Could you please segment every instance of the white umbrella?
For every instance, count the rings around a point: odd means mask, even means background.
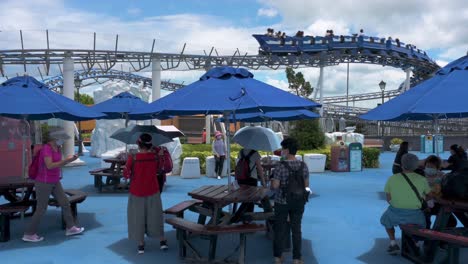
[[[274,151],[281,148],[280,139],[276,133],[272,130],[268,128],[257,126],[250,126],[248,127],[244,127],[237,131],[233,137],[233,141],[239,144],[245,148],[250,149],[268,151]]]

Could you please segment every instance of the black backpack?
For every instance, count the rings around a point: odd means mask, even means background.
[[[283,194],[286,199],[288,205],[292,206],[297,205],[304,205],[308,200],[309,194],[306,189],[303,170],[304,168],[304,162],[301,161],[300,167],[296,170],[292,169],[286,161],[280,162],[288,169],[289,173],[288,182],[283,188]]]
[[[441,184],[442,190],[442,194],[444,198],[467,199],[468,199],[468,169],[463,169],[463,170],[456,172],[446,174],[443,179]]]
[[[251,173],[255,166],[253,166],[252,170],[250,167],[250,157],[256,152],[255,150],[251,150],[247,155],[244,155],[243,149],[240,153],[241,156],[238,161],[235,168],[235,178],[238,180],[245,180],[251,177]]]

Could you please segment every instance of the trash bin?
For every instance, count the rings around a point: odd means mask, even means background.
[[[437,153],[443,153],[444,151],[444,136],[442,135],[434,135],[434,152]]]
[[[309,170],[309,172],[323,172],[325,171],[326,159],[326,155],[324,154],[304,154],[303,160],[306,164]]]
[[[433,136],[431,135],[421,135],[421,153],[433,153],[434,151],[434,145]]]
[[[343,143],[345,142],[340,142],[340,145],[336,145],[331,147],[331,154],[330,167],[331,171],[338,172],[348,172],[349,170],[349,148]]]
[[[352,172],[358,171],[362,171],[362,144],[358,142],[354,142],[349,144],[349,170]]]

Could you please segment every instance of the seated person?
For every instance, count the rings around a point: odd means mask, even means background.
[[[430,156],[426,158],[424,165],[424,175],[426,178],[431,189],[433,197],[439,198],[442,196],[441,187],[441,183],[444,176],[444,173],[440,171],[442,162],[440,158],[434,155],[430,155]],[[431,229],[431,216],[439,214],[440,206],[432,199],[428,201],[429,208],[424,212],[426,219],[426,228]],[[455,217],[451,214],[447,227],[455,227],[457,223]]]
[[[426,220],[422,210],[421,211],[422,202],[418,197],[418,195],[423,199],[431,192],[430,188],[425,178],[418,174],[414,173],[414,171],[418,166],[419,161],[416,155],[409,153],[402,156],[401,163],[402,172],[395,174],[389,178],[384,188],[389,206],[380,219],[381,224],[385,227],[387,233],[390,240],[390,244],[387,250],[389,254],[394,255],[399,254],[400,248],[395,239],[395,231],[394,227],[403,224],[415,224],[425,228],[426,224]],[[408,179],[415,187],[418,193],[417,195],[403,175],[406,175]]]

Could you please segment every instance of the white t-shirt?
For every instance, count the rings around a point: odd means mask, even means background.
[[[261,159],[261,157],[257,150],[250,156],[250,158],[249,167],[251,171],[251,177],[257,179],[258,179],[256,164],[256,161]],[[244,156],[246,156],[250,153],[251,149],[242,149],[241,151],[243,152]],[[241,155],[240,151],[237,158],[239,160],[241,156]],[[255,165],[255,169],[254,167]]]

